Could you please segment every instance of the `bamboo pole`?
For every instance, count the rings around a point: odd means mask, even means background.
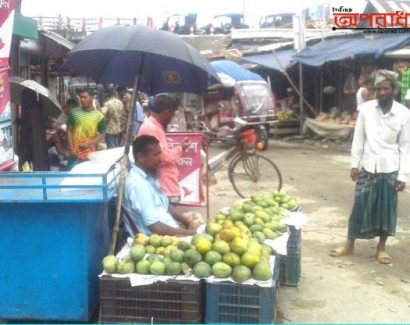
[[[305,121],[305,117],[303,104],[303,100],[304,98],[302,94],[303,94],[303,70],[302,63],[299,62],[299,100],[300,120],[300,134],[302,137],[303,133],[303,126]]]
[[[276,61],[277,61],[279,68],[280,66],[280,71],[286,78],[290,84],[293,90],[297,93],[299,97],[305,104],[314,115],[315,116],[317,116],[317,113],[314,107],[310,104],[299,90],[297,86],[294,83],[278,58],[275,52],[276,51],[272,51],[273,54]]]
[[[110,247],[108,255],[113,255],[115,248],[119,231],[120,224],[121,218],[121,210],[122,206],[124,189],[126,173],[127,169],[128,159],[132,136],[131,131],[132,120],[134,113],[136,101],[138,98],[137,91],[139,87],[140,78],[141,70],[140,74],[135,77],[134,82],[132,95],[131,102],[131,110],[127,120],[126,136],[126,140],[124,149],[124,153],[121,162],[121,167],[120,178],[118,188],[118,193],[116,205],[116,210],[114,227],[113,229]]]

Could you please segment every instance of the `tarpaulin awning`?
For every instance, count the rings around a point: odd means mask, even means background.
[[[13,34],[19,36],[23,38],[36,39],[38,39],[38,34],[37,23],[34,19],[27,17],[25,17],[20,14],[16,12],[14,17]]]
[[[293,66],[297,61],[293,58],[296,53],[296,50],[282,50],[280,51],[275,51],[274,53],[270,53],[255,55],[244,57],[242,59],[247,62],[257,64],[266,68],[280,71],[284,71]]]
[[[337,61],[352,58],[370,57],[376,59],[380,58],[385,52],[402,47],[410,42],[410,34],[391,34],[387,35],[378,35],[374,38],[367,38],[363,36],[353,37],[344,37],[325,40],[306,49],[294,57],[296,60],[306,65],[313,66],[320,66],[328,62]]]
[[[250,80],[261,81],[265,81],[261,76],[242,67],[238,64],[234,62],[227,60],[219,60],[211,62],[211,64],[215,70],[219,73],[223,73],[234,79],[236,81],[246,81]]]

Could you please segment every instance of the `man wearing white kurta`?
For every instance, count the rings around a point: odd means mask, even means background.
[[[336,257],[353,253],[355,239],[370,239],[376,237],[380,237],[376,255],[377,260],[383,264],[389,264],[393,261],[386,251],[385,245],[388,237],[395,235],[397,215],[397,192],[404,190],[410,165],[410,111],[404,106],[393,100],[398,89],[397,76],[393,71],[379,70],[376,75],[375,83],[377,99],[366,102],[359,107],[359,113],[355,131],[351,154],[352,161],[351,178],[356,184],[354,204],[349,220],[348,237],[345,246],[331,250],[330,255]]]

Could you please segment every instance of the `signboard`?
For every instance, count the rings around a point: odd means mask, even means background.
[[[11,127],[10,104],[9,66],[9,57],[12,39],[14,19],[14,15],[16,0],[0,0],[0,170],[6,170],[14,164],[13,155],[13,145]]]
[[[10,88],[8,71],[8,67],[3,67],[5,68],[0,68],[0,116],[4,112],[9,109],[10,103]]]
[[[181,197],[180,204],[187,205],[200,205],[201,201],[200,196],[201,176],[201,160],[202,138],[201,133],[188,133],[185,132],[181,133],[167,133],[167,139],[170,147],[178,146],[185,138],[189,138],[191,145],[183,151],[182,156],[177,163],[179,174],[179,182]]]
[[[15,5],[15,0],[0,0],[0,68],[8,67],[9,57],[10,50],[13,30],[14,17]]]

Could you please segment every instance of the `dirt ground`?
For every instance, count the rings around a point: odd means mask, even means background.
[[[309,220],[302,232],[302,275],[299,287],[280,287],[278,299],[278,322],[315,323],[410,323],[410,188],[400,194],[396,237],[389,239],[387,249],[394,262],[391,266],[381,265],[375,259],[376,240],[358,241],[354,256],[332,258],[327,254],[332,248],[343,244],[347,230],[347,222],[352,206],[354,183],[349,179],[350,165],[350,155],[345,145],[330,145],[317,142],[298,140],[299,141],[270,140],[269,148],[263,154],[275,161],[283,175],[283,188],[298,199]],[[221,207],[230,205],[238,199],[226,178],[226,168],[217,174],[218,183],[210,188],[211,216]],[[221,148],[213,148],[210,156],[218,152]]]

